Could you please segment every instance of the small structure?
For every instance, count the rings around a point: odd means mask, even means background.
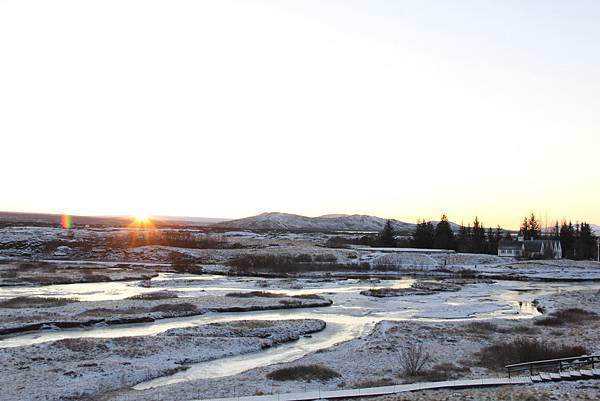
[[[500,240],[498,247],[498,256],[521,258],[540,259],[544,258],[549,259],[562,259],[562,248],[559,240],[555,239],[524,240],[521,236],[516,240]]]

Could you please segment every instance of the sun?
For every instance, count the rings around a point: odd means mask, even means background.
[[[150,215],[145,213],[140,213],[142,214],[136,214],[132,217],[134,217],[134,220],[141,221],[148,221],[152,218],[151,217]]]
[[[136,214],[132,216],[132,221],[130,225],[130,227],[135,228],[151,228],[153,225],[152,220],[152,216],[148,214],[142,213],[138,214]]]

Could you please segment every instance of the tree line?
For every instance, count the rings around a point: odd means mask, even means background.
[[[418,221],[414,231],[409,239],[403,238],[398,238],[389,219],[376,239],[370,240],[371,244],[386,247],[410,247],[426,249],[446,249],[466,253],[497,254],[500,240],[514,240],[510,231],[502,229],[499,225],[495,228],[487,227],[476,216],[472,224],[465,225],[461,224],[456,233],[452,228],[447,216],[443,215],[436,225],[423,219]],[[540,222],[533,213],[523,219],[518,235],[526,240],[547,239],[555,239],[560,241],[563,253],[563,257],[573,259],[592,259],[597,257],[597,238],[594,234],[590,225],[586,222],[573,224],[564,220],[559,226],[558,220],[553,229],[545,232]]]

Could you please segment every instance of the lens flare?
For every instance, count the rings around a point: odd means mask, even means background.
[[[130,228],[154,228],[154,225],[152,221],[152,217],[148,215],[144,214],[137,214],[139,215],[132,216],[132,220],[130,224],[129,225]]]
[[[72,228],[73,224],[72,217],[68,215],[62,215],[61,218],[61,225],[63,229],[68,229]]]

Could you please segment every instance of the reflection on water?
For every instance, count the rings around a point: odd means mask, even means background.
[[[169,329],[216,322],[247,319],[295,319],[312,318],[325,320],[327,326],[325,330],[294,342],[277,346],[265,351],[196,364],[186,371],[138,385],[140,389],[194,379],[232,375],[255,367],[294,360],[319,349],[360,336],[380,320],[429,320],[507,318],[528,318],[540,314],[531,303],[537,296],[554,292],[582,289],[600,288],[600,283],[550,283],[501,281],[495,284],[471,284],[456,292],[440,292],[432,295],[377,298],[360,295],[360,291],[374,287],[408,287],[415,281],[410,278],[391,280],[360,280],[354,279],[320,282],[313,280],[299,280],[232,278],[211,275],[193,276],[163,274],[152,280],[152,288],[141,287],[139,282],[117,282],[59,285],[43,287],[12,287],[0,288],[0,298],[29,295],[59,296],[76,297],[83,301],[114,299],[121,299],[134,295],[159,289],[176,291],[182,296],[218,295],[232,292],[257,290],[258,281],[267,287],[259,290],[297,295],[302,294],[320,294],[332,299],[334,303],[331,307],[236,313],[208,313],[204,315],[160,320],[152,323],[110,326],[102,325],[79,329],[50,330],[0,339],[0,347],[10,347],[33,344],[67,338],[155,335]]]

